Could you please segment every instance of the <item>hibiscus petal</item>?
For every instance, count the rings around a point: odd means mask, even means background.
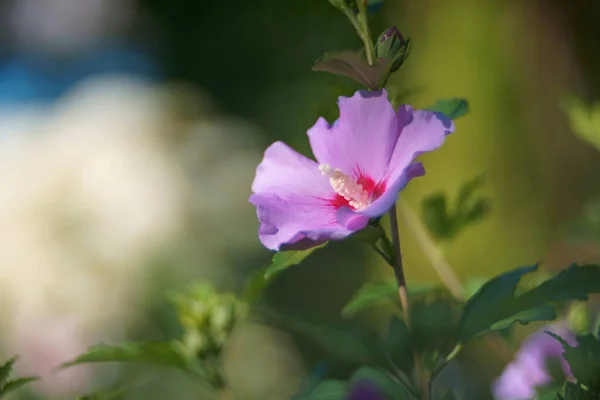
[[[261,241],[268,249],[278,250],[284,247],[297,249],[308,248],[328,240],[339,240],[354,232],[339,224],[336,219],[336,211],[323,200],[331,196],[332,189],[327,178],[321,174],[316,163],[300,154],[281,142],[276,142],[267,149],[263,160],[257,169],[256,176],[252,186],[253,194],[249,201],[257,207],[257,214],[261,224],[258,234]]]
[[[401,130],[389,163],[388,176],[390,181],[395,181],[413,161],[420,154],[434,150],[442,145],[447,135],[454,131],[454,126],[453,121],[441,113],[422,110],[415,110],[411,107],[406,105],[400,107],[398,111],[398,116],[399,126]]]
[[[316,162],[300,154],[282,142],[275,142],[265,150],[263,161],[256,168],[256,175],[252,185],[252,192],[257,193],[273,193],[284,198],[299,196],[327,197],[332,191],[328,178],[321,173]]]
[[[423,165],[420,163],[415,163],[408,166],[396,180],[387,186],[385,192],[374,202],[366,208],[358,212],[360,214],[369,217],[377,217],[386,213],[396,202],[398,194],[408,183],[412,179],[419,176],[423,176],[425,172]]]
[[[309,248],[329,240],[341,240],[354,232],[336,223],[335,213],[331,208],[305,198],[301,198],[285,200],[273,195],[265,195],[255,194],[250,197],[250,202],[257,207],[257,214],[261,224],[259,231],[259,238],[264,246],[272,250],[291,249],[299,250]]]
[[[312,128],[307,132],[314,155],[319,163],[330,165],[348,175],[355,175],[358,166],[362,171],[376,180],[384,176],[397,139],[399,134],[397,116],[387,97],[385,89],[378,91],[358,91],[351,98],[340,97],[338,101],[341,116],[331,127],[324,118],[320,118]]]

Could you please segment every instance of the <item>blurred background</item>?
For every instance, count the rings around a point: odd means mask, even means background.
[[[305,133],[321,114],[334,121],[338,95],[350,95],[358,87],[341,77],[310,71],[315,59],[325,52],[362,46],[348,20],[325,0],[282,1],[96,0],[1,0],[0,5],[0,353],[5,359],[19,353],[18,373],[44,377],[22,396],[31,399],[62,399],[130,377],[140,377],[126,399],[162,399],[212,398],[188,378],[162,369],[123,367],[75,368],[57,372],[54,368],[96,343],[148,339],[168,339],[179,335],[175,314],[164,295],[193,281],[210,280],[221,290],[240,291],[246,278],[270,258],[257,239],[258,221],[248,199],[254,171],[267,145],[279,139],[310,155]],[[389,83],[390,94],[405,93],[404,101],[423,108],[442,98],[457,96],[469,99],[471,113],[457,122],[455,133],[441,150],[423,157],[428,175],[412,182],[402,194],[409,207],[418,214],[422,197],[441,190],[453,194],[459,184],[483,173],[487,179],[484,191],[492,200],[492,214],[444,248],[447,261],[463,282],[539,261],[553,271],[574,262],[599,261],[600,252],[594,239],[575,240],[568,226],[581,219],[597,195],[600,153],[574,136],[561,104],[571,94],[591,103],[600,97],[600,3],[596,0],[386,0],[371,24],[375,35],[393,24],[413,42],[411,57]],[[341,320],[339,310],[367,277],[387,276],[391,273],[368,249],[340,243],[318,252],[300,267],[288,270],[266,293],[267,303],[284,313],[301,313],[317,320]],[[317,358],[310,344],[280,330],[249,322],[235,331],[226,356],[226,372],[241,399],[282,400],[290,398]],[[408,284],[436,283],[440,281],[408,226],[400,222]],[[502,367],[478,364],[476,354],[471,361],[487,383]]]

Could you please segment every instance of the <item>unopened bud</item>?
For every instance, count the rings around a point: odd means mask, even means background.
[[[396,27],[392,27],[383,32],[378,38],[376,46],[376,57],[379,58],[388,59],[392,60],[392,66],[390,70],[392,72],[396,71],[402,64],[407,57],[408,43]]]

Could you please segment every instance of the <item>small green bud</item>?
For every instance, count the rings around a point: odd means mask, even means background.
[[[234,316],[234,312],[232,304],[223,304],[213,309],[210,318],[210,327],[212,332],[227,332],[232,324]]]
[[[375,50],[377,58],[389,59],[393,60],[390,72],[393,72],[400,68],[400,67],[406,58],[408,47],[408,41],[404,39],[404,38],[396,27],[392,27],[383,32],[378,38]]]
[[[207,337],[201,332],[197,330],[191,330],[185,332],[183,338],[183,345],[187,352],[191,354],[200,356],[209,349],[210,343]]]

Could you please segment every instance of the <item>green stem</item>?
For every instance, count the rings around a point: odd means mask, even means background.
[[[367,4],[367,0],[357,0],[357,4],[359,11],[357,20],[359,28],[359,34],[364,44],[367,61],[369,65],[373,66],[375,62],[375,48],[371,36],[370,30],[368,24]]]
[[[397,218],[396,206],[394,204],[389,213],[390,223],[390,227],[395,258],[395,263],[391,264],[395,274],[398,285],[398,292],[406,325],[410,330],[411,324],[410,307],[407,292],[405,275],[403,268],[401,248],[398,223]],[[424,369],[418,352],[414,349],[413,354],[415,369],[419,383],[421,400],[430,400],[430,387],[428,377]]]

